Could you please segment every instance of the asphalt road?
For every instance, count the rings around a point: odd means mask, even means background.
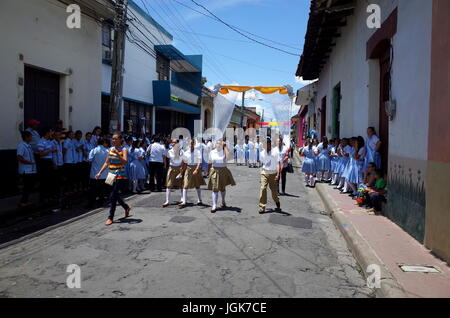
[[[175,206],[165,209],[159,207],[164,201],[164,193],[136,196],[129,202],[134,208],[129,219],[117,219],[115,224],[109,228],[104,225],[107,215],[106,209],[0,250],[0,297],[251,297],[372,297],[373,292],[365,286],[365,281],[343,238],[329,217],[324,212],[324,208],[315,190],[305,188],[298,173],[288,176],[287,192],[292,196],[281,197],[283,213],[258,214],[259,169],[230,166],[238,186],[228,188],[227,203],[232,208],[211,214],[210,207],[189,206],[182,210]],[[81,270],[81,289],[71,289],[66,286],[67,268],[71,264],[77,264]],[[211,192],[203,191],[203,202],[211,204]],[[196,194],[192,190],[188,196],[191,202],[196,202]],[[173,201],[178,200],[179,190],[173,194]],[[275,207],[269,194],[269,209]],[[116,216],[121,217],[124,212],[119,208]]]

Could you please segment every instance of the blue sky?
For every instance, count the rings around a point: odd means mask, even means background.
[[[190,0],[133,0],[145,10],[141,1],[145,1],[152,17],[168,30],[174,37],[174,45],[185,54],[202,54],[204,58],[204,69],[203,74],[208,80],[206,86],[210,87],[219,84],[259,85],[264,86],[280,86],[289,84],[296,89],[306,84],[296,81],[295,74],[299,60],[299,56],[292,56],[257,44],[236,33],[222,24],[180,5],[177,1],[187,6],[206,13],[203,9],[198,7]],[[262,37],[287,45],[285,46],[257,38],[257,39],[290,52],[300,55],[302,51],[309,13],[310,0],[196,0],[226,22]]]

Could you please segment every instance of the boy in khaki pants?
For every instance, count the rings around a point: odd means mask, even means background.
[[[280,201],[278,197],[277,180],[279,180],[280,175],[279,174],[280,170],[279,161],[279,152],[276,148],[272,149],[271,139],[269,137],[267,140],[267,150],[263,149],[260,153],[260,160],[262,165],[261,176],[260,201],[259,199],[259,213],[264,214],[266,210],[267,198],[267,187],[269,187],[271,191],[273,199],[277,206],[276,211],[281,211],[281,206]]]

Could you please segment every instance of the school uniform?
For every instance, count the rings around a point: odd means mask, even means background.
[[[108,156],[108,149],[101,145],[99,145],[90,151],[88,157],[88,161],[91,163],[90,168],[90,176],[89,174],[90,181],[89,204],[91,207],[97,199],[98,197],[101,204],[103,202],[106,195],[106,186],[105,181],[109,172],[108,168],[100,175],[99,180],[96,179],[96,175],[101,169],[105,163]]]
[[[331,184],[333,185],[337,185],[338,179],[338,174],[337,170],[338,168],[338,164],[340,160],[340,158],[338,155],[338,148],[340,147],[332,146],[330,150],[331,154],[330,158],[331,162],[331,169],[330,171],[332,175],[332,180]]]
[[[319,153],[317,157],[317,177],[318,181],[322,181],[324,178],[328,180],[328,172],[330,171],[331,167],[331,162],[329,154],[330,150],[328,146],[325,149],[322,143],[318,147],[318,149]]]
[[[212,166],[209,178],[208,190],[212,191],[213,201],[212,212],[215,212],[217,206],[218,200],[218,192],[221,192],[222,198],[222,205],[225,206],[225,199],[226,187],[230,185],[235,186],[236,184],[231,172],[227,167],[227,159],[224,150],[219,151],[215,149],[210,152],[208,163],[212,165]]]
[[[244,150],[243,146],[239,145],[235,145],[234,150],[235,148],[235,156],[236,164],[239,165],[244,165],[245,163],[244,154]]]
[[[249,152],[249,166],[252,167],[256,167],[257,156],[256,151],[255,145],[251,140],[248,144]]]
[[[314,186],[315,184],[315,180],[314,175],[317,171],[314,150],[312,147],[311,149],[308,147],[304,147],[302,151],[302,153],[305,157],[302,164],[302,172],[306,174],[311,174],[310,176],[306,175],[305,176],[305,181],[307,185]]]
[[[54,171],[54,173],[55,191],[59,199],[61,196],[63,182],[64,172],[63,174],[64,169],[63,146],[62,141],[52,140],[54,141],[52,141],[56,150],[56,152],[52,154],[53,163],[56,168]]]
[[[30,127],[25,130],[29,132],[30,132],[32,136],[32,140],[30,141],[30,145],[34,153],[37,153],[38,151],[38,147],[37,147],[39,143],[41,138],[38,132]]]
[[[350,157],[352,156],[353,151],[353,147],[352,147],[348,145],[342,149],[343,153],[342,157],[340,157],[340,158],[337,169],[336,168],[338,175],[339,173],[339,183],[337,188],[340,189],[345,188],[343,189],[345,193],[346,187],[344,188],[346,180],[346,172],[348,165],[350,161]],[[348,156],[344,155],[348,153]]]
[[[71,191],[74,189],[75,177],[76,170],[75,167],[76,162],[75,153],[75,147],[74,143],[72,139],[67,138],[64,142],[63,144],[64,154],[64,173],[66,180],[66,191]]]
[[[25,160],[33,164],[24,164],[18,161],[18,175],[22,178],[23,184],[22,199],[21,197],[20,203],[28,203],[30,195],[34,187],[36,182],[37,172],[36,162],[33,150],[31,144],[22,141],[17,147],[17,156],[21,156]]]
[[[366,142],[367,154],[364,168],[367,169],[368,164],[372,162],[376,165],[377,169],[381,169],[381,156],[379,152],[376,152],[376,148],[377,144],[380,140],[380,139],[377,135],[373,135],[370,139],[369,137]]]
[[[129,178],[132,182],[133,188],[133,192],[141,191],[145,190],[144,187],[144,181],[147,177],[145,166],[145,151],[141,148],[136,148],[131,151],[128,156],[130,164],[129,174]]]
[[[41,202],[50,198],[51,195],[54,191],[55,184],[53,183],[54,179],[54,172],[53,155],[52,151],[56,148],[52,140],[48,140],[44,138],[41,138],[38,144],[37,148],[39,152],[46,152],[47,154],[40,157],[38,168],[40,183],[40,198]]]
[[[73,142],[75,150],[75,180],[75,187],[79,190],[83,189],[82,188],[83,172],[83,155],[84,153],[83,149],[79,149],[79,147],[84,146],[82,140],[73,139]]]
[[[276,177],[278,173],[279,163],[279,149],[273,149],[269,152],[263,149],[260,153],[260,160],[262,164],[260,184],[260,194],[259,203],[260,211],[265,211],[267,203],[267,186],[271,190],[272,198],[279,208],[280,202],[278,195],[278,191]]]
[[[250,148],[248,143],[244,143],[243,148],[245,159],[245,165],[248,165],[249,161],[249,156]]]
[[[189,148],[188,150],[184,151],[182,155],[182,160],[187,166],[184,176],[183,183],[183,189],[196,189],[203,185],[207,185],[204,180],[200,173],[198,173],[195,175],[193,174],[197,166],[201,161],[201,154],[198,150],[194,150],[192,153]]]
[[[83,154],[82,169],[83,173],[82,178],[82,182],[83,188],[87,189],[89,185],[90,173],[90,168],[91,164],[89,161],[89,157],[90,151],[96,147],[92,145],[91,141],[87,141],[86,139],[82,141],[83,147]]]
[[[173,188],[181,188],[183,184],[183,178],[177,178],[179,175],[181,171],[182,161],[182,153],[184,153],[180,150],[176,154],[174,149],[172,149],[167,152],[167,156],[169,160],[169,167],[166,179],[166,192]]]

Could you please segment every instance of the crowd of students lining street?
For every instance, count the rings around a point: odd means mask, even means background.
[[[22,132],[22,141],[17,148],[18,171],[22,181],[22,195],[19,205],[23,209],[30,205],[30,195],[38,186],[39,198],[39,205],[43,207],[52,207],[54,212],[60,210],[75,195],[78,199],[80,194],[87,197],[87,208],[99,207],[109,203],[111,207],[107,225],[112,224],[117,203],[123,207],[127,217],[131,209],[122,199],[122,195],[128,193],[141,193],[148,189],[152,192],[162,192],[165,187],[166,199],[162,205],[163,209],[171,204],[171,193],[173,189],[180,189],[181,198],[177,203],[181,209],[187,205],[187,190],[196,189],[198,199],[197,204],[203,205],[200,186],[206,185],[204,178],[209,177],[208,190],[212,190],[212,205],[211,212],[215,213],[218,209],[218,198],[221,193],[222,203],[221,208],[226,208],[226,187],[236,184],[227,165],[232,157],[237,165],[246,165],[250,168],[261,168],[262,174],[259,212],[264,214],[267,201],[266,192],[269,186],[278,210],[280,206],[278,196],[286,194],[286,174],[292,167],[288,159],[293,155],[289,146],[285,146],[281,137],[272,150],[272,141],[268,138],[270,146],[265,149],[259,139],[246,137],[244,142],[233,147],[227,142],[220,140],[213,144],[210,138],[186,140],[181,136],[177,139],[159,135],[138,137],[121,133],[112,135],[102,133],[101,127],[95,127],[92,132],[71,131],[64,128],[61,121],[52,129],[41,129],[42,136],[38,132],[40,123],[36,120],[27,121],[28,128]],[[114,182],[107,186],[107,180],[110,174],[114,174]]]
[[[372,126],[367,129],[367,141],[361,136],[349,138],[327,140],[327,137],[323,137],[320,143],[316,138],[312,138],[307,139],[304,146],[299,149],[300,155],[304,157],[302,168],[304,174],[306,186],[315,187],[316,182],[325,182],[335,186],[335,189],[340,190],[342,194],[348,194],[356,201],[358,205],[367,207],[375,212],[381,212],[381,204],[385,199],[387,184],[381,168],[381,155],[380,157],[381,141]]]

